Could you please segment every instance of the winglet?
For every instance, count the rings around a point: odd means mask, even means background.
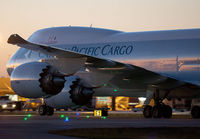
[[[7,43],[12,44],[24,44],[28,42],[25,40],[17,34],[13,34],[8,38]]]

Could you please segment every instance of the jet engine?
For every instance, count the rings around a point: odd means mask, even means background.
[[[70,77],[66,77],[66,81],[64,86],[65,86],[62,91],[58,94],[45,99],[44,100],[47,105],[51,107],[58,108],[69,108],[75,106],[85,105],[91,102],[93,94],[94,93],[93,88],[91,88],[85,87],[81,85],[81,81],[79,77],[77,76],[68,76]]]
[[[15,68],[11,75],[11,86],[15,93],[23,97],[31,98],[35,98],[49,96],[55,95],[61,92],[61,91],[64,87],[65,81],[64,75],[63,75],[56,70],[55,68],[51,66],[47,63],[37,62],[29,62],[31,63],[26,63],[19,66]]]

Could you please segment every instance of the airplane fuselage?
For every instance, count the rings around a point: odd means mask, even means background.
[[[115,31],[105,30],[105,31],[101,29],[99,33],[94,30],[90,28],[82,28],[84,33],[86,29],[89,35],[80,34],[74,35],[73,32],[71,36],[70,32],[65,32],[65,27],[61,28],[56,28],[44,29],[37,32],[32,35],[28,40],[35,43],[41,44],[45,44],[60,48],[66,50],[68,50],[83,54],[90,55],[96,57],[104,58],[118,61],[138,66],[158,73],[163,75],[167,75],[171,77],[195,84],[200,86],[200,29],[183,30],[165,31],[127,33]],[[47,55],[22,48],[20,48],[7,64],[8,70],[9,75],[14,67],[21,64],[32,61],[37,61],[41,59],[54,58]],[[96,36],[93,35],[93,30],[96,35]],[[101,35],[98,37],[98,33]]]
[[[168,118],[172,117],[172,111],[171,107],[163,103],[163,99],[178,98],[200,98],[200,29],[173,30],[165,31],[136,32],[130,33],[112,30],[94,28],[78,27],[58,27],[39,30],[32,34],[27,41],[22,38],[18,34],[14,34],[9,37],[8,43],[21,47],[10,60],[7,65],[8,72],[11,77],[11,87],[21,96],[32,98],[43,97],[46,105],[40,107],[44,110],[40,112],[43,116],[47,110],[49,115],[54,111],[49,108],[66,108],[79,105],[84,105],[91,101],[92,96],[112,96],[147,97],[146,105],[153,99],[155,103],[153,107],[149,105],[145,106],[143,115],[148,118],[152,117],[157,118],[163,117]],[[200,118],[200,106],[194,106],[191,111],[192,118]]]

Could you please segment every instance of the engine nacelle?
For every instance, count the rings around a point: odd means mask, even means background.
[[[11,86],[15,93],[23,97],[31,98],[35,98],[54,95],[58,94],[64,87],[65,80],[63,75],[59,73],[56,69],[49,65],[50,64],[39,62],[29,62],[31,63],[26,63],[19,66],[15,68],[11,75]]]
[[[94,92],[92,88],[87,88],[81,85],[79,77],[75,76],[68,76],[70,77],[66,77],[65,87],[63,89],[60,93],[54,96],[48,97],[50,98],[45,98],[44,100],[47,105],[52,107],[55,108],[68,108],[79,105],[77,106],[85,105],[91,102],[92,98]]]

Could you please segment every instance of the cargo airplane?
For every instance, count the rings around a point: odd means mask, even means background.
[[[144,117],[149,118],[158,118],[162,117],[167,118],[171,118],[172,114],[172,107],[163,103],[163,99],[182,98],[200,98],[200,29],[169,30],[163,31],[127,32],[106,29],[89,27],[53,27],[39,30],[35,32],[26,40],[16,34],[11,35],[7,42],[14,45],[21,47],[11,58],[7,65],[7,70],[10,76],[12,89],[20,96],[30,98],[44,98],[44,105],[40,105],[39,112],[42,115],[53,115],[53,108],[68,108],[76,106],[86,105],[91,102],[92,96],[118,96],[141,97],[147,97],[143,113]],[[191,113],[193,118],[200,118],[200,106],[192,106]],[[154,100],[154,106],[148,105],[150,100]]]

